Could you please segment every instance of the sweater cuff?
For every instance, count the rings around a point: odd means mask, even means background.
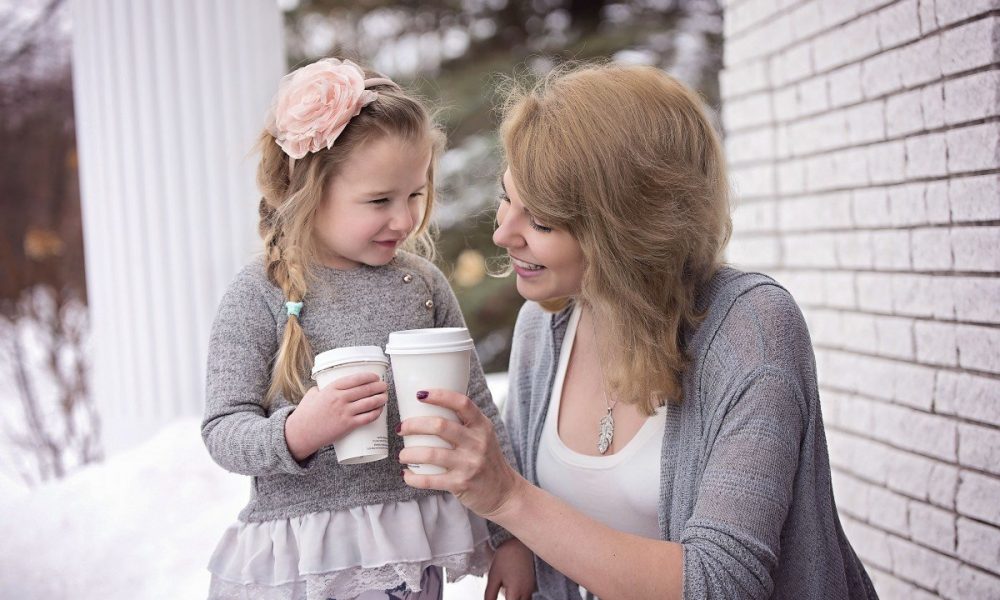
[[[487,520],[487,526],[490,532],[490,537],[489,542],[493,550],[495,551],[504,543],[515,537],[510,532],[491,521]]]
[[[277,410],[270,415],[271,427],[271,444],[278,462],[279,468],[284,472],[295,475],[310,473],[309,469],[317,452],[301,461],[296,460],[288,447],[285,435],[285,426],[288,416],[295,410],[296,406],[286,406]]]

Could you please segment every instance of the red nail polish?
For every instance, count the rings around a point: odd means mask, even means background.
[[[418,400],[424,400],[428,398],[429,394],[427,391],[425,391],[421,390],[416,393],[416,396]]]
[[[400,423],[396,425],[395,430],[395,431],[397,434],[401,432],[401,423]]]

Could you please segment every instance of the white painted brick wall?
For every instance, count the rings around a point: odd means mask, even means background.
[[[724,69],[720,77],[723,120],[737,198],[729,260],[735,264],[771,273],[790,290],[802,308],[814,343],[836,496],[845,530],[868,568],[882,598],[1000,598],[1000,2],[996,0],[726,0]]]

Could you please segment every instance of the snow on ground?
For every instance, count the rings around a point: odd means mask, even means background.
[[[249,492],[249,478],[227,472],[212,461],[203,445],[196,417],[175,421],[139,447],[82,470],[57,483],[46,484],[29,492],[4,489],[0,499],[0,598],[26,600],[49,598],[72,598],[76,600],[180,600],[205,598],[209,577],[205,567],[220,536],[246,502]],[[485,579],[468,577],[446,587],[445,600],[482,599]]]

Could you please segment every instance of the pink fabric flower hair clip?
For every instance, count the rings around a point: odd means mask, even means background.
[[[378,93],[365,88],[373,85],[394,83],[384,78],[365,79],[363,70],[351,61],[327,58],[300,68],[282,78],[268,118],[268,130],[285,153],[293,160],[300,159],[308,153],[331,147],[353,117],[359,114],[362,108],[377,99]]]

